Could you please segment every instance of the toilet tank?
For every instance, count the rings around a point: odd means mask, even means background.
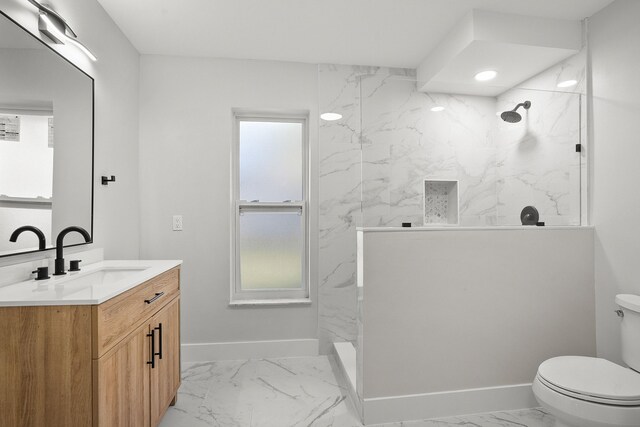
[[[621,308],[624,315],[621,320],[621,333],[622,355],[623,361],[631,368],[640,372],[640,296],[628,294],[621,294],[616,296],[615,301]]]

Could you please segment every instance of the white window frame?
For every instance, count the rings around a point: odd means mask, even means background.
[[[232,176],[231,203],[231,268],[230,305],[293,304],[305,304],[310,303],[310,272],[309,227],[307,211],[310,180],[309,175],[309,139],[308,112],[282,113],[245,111],[234,110],[233,114],[234,118],[233,123],[234,128],[231,172]],[[302,201],[260,202],[240,201],[240,125],[242,121],[262,122],[300,123],[302,127]],[[261,290],[242,290],[240,272],[240,246],[239,242],[240,216],[242,210],[260,212],[277,212],[298,211],[302,217],[301,223],[303,244],[302,265],[302,281],[301,288],[295,289],[272,288]]]

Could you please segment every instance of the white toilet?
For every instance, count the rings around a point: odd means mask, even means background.
[[[623,361],[632,369],[623,367],[604,359],[578,356],[568,356],[558,357],[547,360],[540,365],[533,386],[534,395],[543,408],[553,415],[557,420],[556,426],[581,427],[614,427],[631,426],[640,427],[640,296],[624,294],[617,295],[615,301],[620,306],[622,350]]]

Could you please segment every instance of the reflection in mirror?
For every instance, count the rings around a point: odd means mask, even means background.
[[[21,226],[30,225],[42,230],[47,240],[47,248],[54,248],[56,233],[72,224],[92,231],[93,120],[93,79],[77,68],[4,15],[0,15],[0,256],[10,255],[38,250],[38,239],[34,233],[22,233],[15,243],[9,241],[12,232]],[[83,244],[84,240],[79,236],[69,236],[66,245]]]

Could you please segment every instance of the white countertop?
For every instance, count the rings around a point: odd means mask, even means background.
[[[51,275],[51,279],[38,281],[32,279],[11,284],[0,287],[0,307],[15,306],[87,305],[93,305],[100,304],[162,273],[182,264],[182,260],[110,260],[97,262],[82,267],[80,272],[68,272],[63,276],[55,276]],[[114,273],[114,279],[101,282],[99,275],[95,275],[95,280],[82,278],[101,271]],[[126,273],[126,277],[119,278],[117,273],[122,271]]]

